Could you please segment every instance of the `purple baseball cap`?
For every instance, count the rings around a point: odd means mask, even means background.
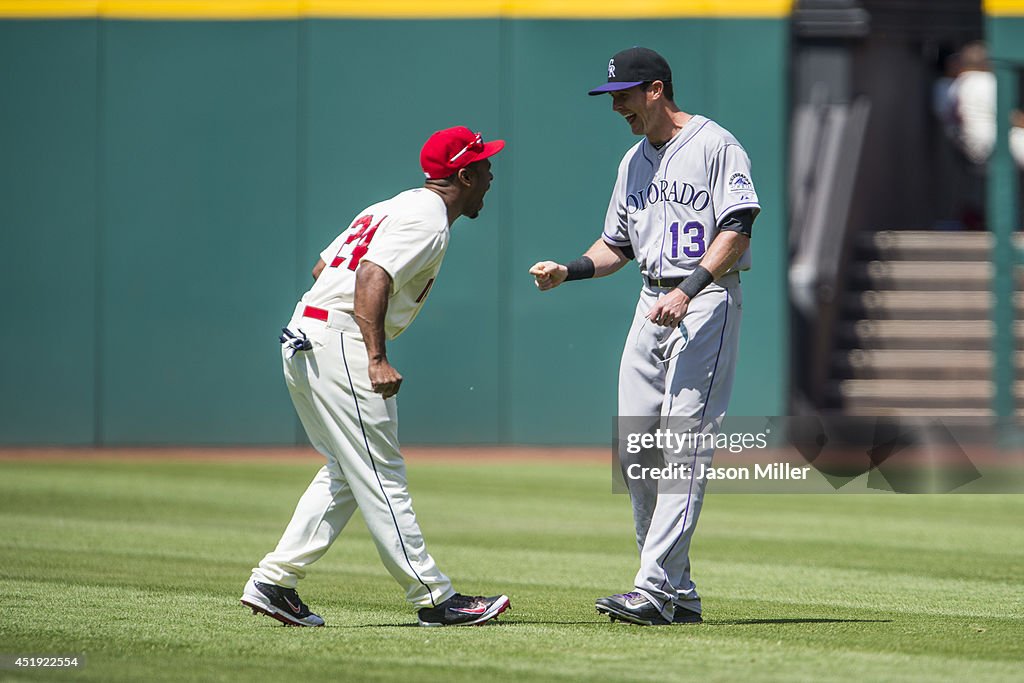
[[[658,80],[669,84],[672,79],[671,70],[666,60],[656,52],[647,48],[633,46],[617,53],[608,61],[608,79],[606,83],[587,92],[590,96],[626,89],[647,82]]]

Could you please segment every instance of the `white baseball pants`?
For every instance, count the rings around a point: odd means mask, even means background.
[[[726,413],[735,372],[743,300],[738,275],[733,273],[710,285],[691,301],[683,322],[686,330],[655,325],[644,317],[659,297],[670,289],[643,288],[621,360],[619,382],[619,415],[625,417],[661,417],[661,427],[673,428],[673,421],[698,425],[705,434],[715,430]],[[641,566],[635,578],[635,589],[657,605],[670,621],[676,605],[700,613],[701,601],[690,575],[689,547],[703,503],[706,480],[696,476],[689,482],[667,486],[655,480],[626,480],[631,499]],[[701,471],[698,462],[710,467],[714,448],[665,454],[665,462],[685,464],[693,471]],[[631,455],[619,452],[623,470],[631,463]]]
[[[412,507],[403,459],[399,449],[396,398],[385,400],[372,390],[368,374],[368,359],[361,335],[352,317],[332,312],[327,323],[302,316],[300,305],[288,328],[307,334],[313,350],[295,352],[282,345],[284,373],[291,398],[312,445],[328,460],[325,466],[317,473],[299,501],[292,518],[274,551],[265,556],[252,573],[256,580],[292,588],[306,575],[306,568],[325,553],[359,507],[385,567],[404,588],[409,602],[418,607],[432,607],[454,595],[450,580],[440,571],[427,550]]]

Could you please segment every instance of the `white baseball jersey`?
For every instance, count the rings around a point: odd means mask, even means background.
[[[759,213],[760,207],[751,178],[749,158],[736,139],[722,127],[703,116],[693,116],[676,136],[657,150],[644,138],[627,152],[620,163],[616,182],[606,216],[603,238],[608,244],[619,247],[632,247],[642,273],[651,278],[687,277],[700,262],[725,219],[737,210],[752,209]],[[730,271],[747,270],[752,265],[749,247]]]
[[[393,278],[385,320],[385,333],[388,339],[394,339],[406,329],[419,312],[436,278],[449,242],[450,233],[445,202],[436,193],[422,187],[403,192],[390,199],[373,205],[362,211],[349,228],[340,234],[320,255],[326,266],[312,287],[301,299],[303,304],[352,314],[354,309],[356,269],[361,261],[371,261],[385,270]]]
[[[450,239],[446,205],[436,193],[420,187],[366,208],[320,255],[326,266],[302,300],[282,337],[282,364],[290,396],[311,444],[327,461],[305,491],[275,549],[266,555],[253,570],[253,580],[294,588],[310,566],[325,554],[359,508],[386,568],[405,590],[407,601],[420,608],[435,607],[455,594],[450,581],[427,551],[412,505],[398,434],[397,399],[381,397],[370,378],[370,361],[363,338],[349,316],[353,313],[356,271],[361,262],[371,261],[389,272],[393,279],[384,329],[389,339],[398,336],[420,311],[439,269]],[[343,314],[324,317],[306,314],[303,304]],[[289,337],[305,343],[296,345],[285,340]]]

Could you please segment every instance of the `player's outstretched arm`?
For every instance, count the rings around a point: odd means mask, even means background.
[[[593,272],[577,279],[583,279],[587,277],[603,277],[618,271],[631,260],[621,250],[608,244],[599,238],[583,256],[593,264]],[[534,277],[536,286],[542,291],[547,291],[565,282],[569,275],[569,266],[552,261],[543,261],[535,264],[529,271]]]
[[[356,276],[354,316],[361,331],[369,360],[368,374],[374,391],[381,394],[385,399],[397,394],[403,378],[389,363],[386,356],[386,342],[384,323],[392,279],[386,270],[376,264],[364,259],[359,265]]]

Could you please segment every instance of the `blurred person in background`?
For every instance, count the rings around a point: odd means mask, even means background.
[[[947,78],[939,79],[933,101],[933,109],[965,162],[966,171],[957,227],[969,229],[984,229],[985,179],[988,161],[993,153],[996,137],[996,108],[997,80],[990,63],[986,46],[981,40],[967,44],[947,61]],[[1024,168],[1024,113],[1015,109],[1011,116],[1011,130],[1009,138],[1011,153],[1018,167]],[[951,71],[956,73],[944,96],[941,92],[942,84],[946,82]]]
[[[950,85],[950,100],[952,104],[952,126],[957,144],[968,160],[976,166],[983,166],[991,155],[996,135],[995,111],[996,107],[996,78],[991,69],[985,44],[973,41],[963,47],[958,58],[959,73]]]

